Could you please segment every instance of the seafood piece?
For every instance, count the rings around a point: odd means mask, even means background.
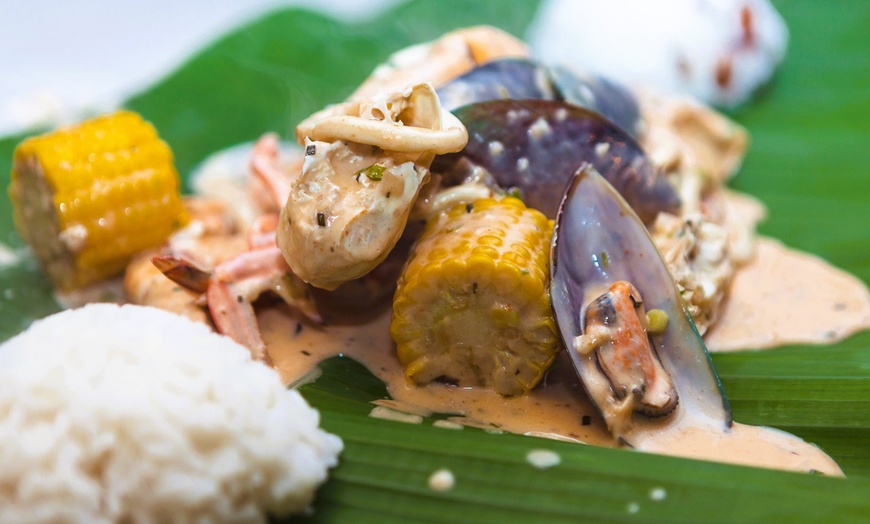
[[[702,178],[701,188],[705,190],[722,185],[739,170],[749,143],[749,135],[746,129],[716,111],[689,98],[658,95],[643,91],[638,98],[646,130],[641,141],[643,147],[654,161],[669,173],[695,173]]]
[[[264,214],[271,213],[278,214],[286,199],[289,189],[285,190],[281,199],[276,199],[275,190],[282,191],[281,186],[289,187],[291,173],[297,173],[301,170],[304,159],[304,149],[294,142],[280,140],[276,134],[268,133],[253,143],[249,142],[238,144],[211,154],[190,172],[188,179],[188,183],[194,194],[221,201],[227,203],[233,223],[243,230],[251,226],[257,218]],[[253,171],[258,167],[274,168],[283,180],[277,187]],[[252,157],[259,154],[263,160],[255,162]],[[274,161],[280,157],[280,163]],[[272,151],[276,151],[273,157]]]
[[[151,262],[151,257],[157,255],[157,251],[149,251],[141,254],[132,260],[125,271],[124,284],[127,299],[134,304],[152,306],[184,316],[194,321],[210,325],[211,323],[207,313],[198,303],[198,293],[192,292],[169,279]]]
[[[297,137],[306,144],[306,157],[301,173],[291,181],[290,194],[282,210],[277,233],[277,243],[293,273],[312,285],[329,290],[366,274],[383,261],[396,244],[404,230],[410,210],[429,175],[428,167],[434,155],[461,150],[467,140],[465,128],[453,115],[441,109],[434,89],[425,82],[399,92],[331,107],[312,116],[297,127]]]
[[[431,42],[414,45],[399,51],[390,56],[385,63],[377,67],[368,78],[349,98],[350,100],[370,98],[380,93],[389,92],[403,89],[409,85],[425,82],[438,86],[470,70],[476,66],[497,59],[510,57],[521,58],[530,56],[528,50],[524,42],[501,30],[491,26],[475,26],[450,32]]]
[[[731,249],[727,229],[696,214],[680,217],[662,212],[648,229],[657,247],[666,262],[677,285],[681,296],[700,334],[704,335],[708,327],[715,324],[719,317],[722,304],[739,260],[738,254]]]
[[[127,287],[131,294],[160,307],[167,307],[196,318],[191,312],[192,302],[207,305],[210,319],[217,331],[227,335],[250,349],[254,359],[269,362],[269,357],[260,335],[252,303],[265,292],[272,292],[313,322],[322,320],[309,294],[308,286],[291,273],[276,242],[277,213],[266,213],[255,218],[244,234],[237,229],[227,208],[219,199],[191,201],[187,204],[195,218],[188,227],[172,236],[161,252],[150,257],[150,262],[167,278],[187,291],[179,294],[180,300],[166,297],[167,282],[154,282],[153,272],[137,267],[128,269]],[[277,137],[269,133],[256,142],[251,150],[250,171],[261,183],[272,207],[287,197],[289,176],[275,163],[278,153]]]
[[[167,278],[151,261],[152,257],[170,252],[186,257],[200,266],[211,267],[219,262],[233,257],[248,249],[244,237],[238,233],[236,224],[226,206],[222,201],[211,198],[195,197],[185,197],[182,202],[190,220],[184,228],[174,233],[163,247],[138,254],[127,266],[124,278],[124,290],[129,301],[135,304],[156,307],[182,315],[196,321],[211,325],[211,321],[198,298],[205,288],[203,283],[189,285],[181,287],[174,281]],[[195,276],[180,276],[173,280],[183,279],[193,282]],[[202,290],[194,292],[187,289],[196,287]]]
[[[762,203],[746,203],[738,214],[726,212],[735,198],[722,187],[740,166],[748,141],[747,131],[715,111],[696,102],[680,97],[656,95],[641,91],[639,97],[646,130],[641,139],[641,144],[654,163],[662,168],[679,193],[682,205],[678,216],[662,212],[648,228],[658,248],[668,264],[697,327],[702,336],[718,319],[736,269],[753,257],[756,223],[765,215]]]
[[[528,208],[518,199],[508,197],[500,199],[481,199],[467,205],[460,205],[430,220],[413,250],[394,297],[391,333],[408,379],[420,385],[439,380],[464,387],[488,387],[505,396],[523,395],[541,380],[561,347],[551,313],[548,294],[549,250],[552,222],[537,211]]]
[[[440,85],[482,63],[505,57],[528,57],[525,43],[502,31],[486,25],[451,32],[433,42],[412,46],[393,55],[370,76],[345,102],[317,112],[297,126],[297,141],[313,154],[306,158],[301,174],[292,181],[290,200],[283,210],[277,240],[295,274],[318,288],[333,290],[366,274],[384,260],[401,236],[411,207],[429,176],[428,168],[434,155],[461,150],[467,140],[464,126],[448,112],[443,110],[431,85]]]
[[[567,347],[574,348],[576,336],[586,333],[588,314],[581,315],[589,305],[618,281],[630,282],[639,293],[645,307],[663,310],[669,318],[667,331],[652,338],[651,349],[661,361],[668,380],[673,382],[680,400],[678,410],[702,418],[724,430],[731,422],[730,411],[704,346],[683,306],[667,267],[656,250],[647,232],[619,195],[588,163],[579,170],[567,192],[561,206],[553,237],[551,296],[555,318]],[[631,443],[631,432],[644,424],[637,417],[620,419],[612,414],[612,388],[608,379],[603,377],[590,351],[578,352],[569,349],[569,354],[591,397],[605,416],[614,435]]]
[[[614,188],[588,164],[579,169],[562,202],[552,240],[551,271],[551,298],[556,322],[578,375],[615,437],[623,443],[644,450],[710,458],[727,453],[751,453],[752,448],[763,449],[760,465],[789,464],[794,468],[837,474],[841,471],[834,462],[816,447],[783,432],[733,423],[725,395],[702,340],[687,313],[665,262],[659,255],[645,227]],[[655,330],[646,324],[643,307],[656,310]],[[668,319],[663,328],[662,315]]]
[[[308,294],[307,286],[290,272],[279,249],[274,243],[265,245],[253,245],[250,249],[219,263],[211,270],[202,269],[189,260],[170,254],[151,256],[151,262],[167,277],[191,292],[203,295],[213,323],[218,332],[226,335],[250,349],[254,359],[269,362],[269,357],[259,332],[252,303],[264,292],[270,291],[275,293],[309,319],[318,323],[322,320]]]
[[[547,67],[532,60],[517,58],[504,58],[483,64],[439,87],[438,94],[443,106],[451,111],[465,105],[491,100],[504,99],[541,99],[565,101],[600,113],[630,134],[635,135],[640,118],[638,103],[627,89],[616,83],[595,75],[575,73],[563,67]]]
[[[484,101],[502,99],[556,99],[556,93],[546,68],[528,59],[509,59],[493,60],[478,66],[438,87],[437,91],[443,107],[451,111],[465,105]]]
[[[576,72],[562,66],[556,66],[549,69],[551,79],[559,94],[559,98],[568,102],[597,111],[606,117],[633,136],[637,135],[640,122],[640,111],[638,103],[634,96],[625,86],[605,77],[585,72]]]
[[[442,110],[437,94],[431,84],[425,82],[410,86],[398,91],[376,95],[368,99],[352,101],[328,107],[312,115],[299,124],[296,129],[297,140],[302,144],[306,144],[306,157],[311,157],[307,141],[335,142],[344,141],[377,147],[389,152],[408,153],[425,157],[432,154],[443,154],[460,150],[467,141],[465,126],[447,111]],[[311,158],[307,158],[303,170],[311,163]]]
[[[590,375],[595,374],[595,365],[606,378],[607,388],[589,388],[596,402],[606,403],[607,409],[602,410],[609,427],[621,429],[633,411],[652,417],[667,415],[674,410],[678,402],[678,396],[673,382],[650,345],[648,337],[648,323],[640,293],[630,282],[618,281],[611,285],[610,289],[587,306],[583,324],[584,334],[577,337],[569,350],[575,360],[582,359],[584,371]],[[667,323],[667,313],[661,313]]]
[[[525,202],[550,217],[555,217],[561,197],[573,175],[583,162],[589,162],[619,191],[645,223],[651,223],[660,211],[676,211],[681,203],[674,189],[657,168],[653,166],[640,147],[628,134],[597,113],[562,102],[545,100],[496,100],[464,106],[454,112],[468,129],[469,142],[460,153],[439,157],[432,171],[449,174],[460,159],[466,158],[490,172],[501,187],[519,189]]]

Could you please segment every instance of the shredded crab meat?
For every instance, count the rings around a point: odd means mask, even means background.
[[[685,97],[654,95],[645,92],[638,95],[645,128],[640,142],[655,163],[663,168],[679,192],[682,204],[678,216],[662,212],[649,229],[652,237],[667,263],[697,327],[702,334],[714,324],[737,267],[752,256],[755,226],[764,215],[760,205],[751,202],[735,203],[724,187],[725,182],[739,170],[748,142],[748,134],[744,129],[717,112]],[[733,209],[736,204],[753,212],[737,219]]]
[[[706,220],[698,215],[694,217],[681,217],[661,212],[652,228],[652,235],[658,249],[667,263],[683,298],[701,335],[716,320],[716,316],[734,272],[734,266],[729,255],[728,244],[728,232],[724,227]]]
[[[749,142],[749,137],[746,130],[721,114],[689,98],[675,96],[655,95],[643,91],[638,97],[645,129],[641,141],[644,148],[655,162],[671,173],[692,171],[701,174],[705,181],[704,188],[721,185],[739,169]]]

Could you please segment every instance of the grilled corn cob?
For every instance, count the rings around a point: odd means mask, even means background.
[[[538,383],[560,348],[549,300],[549,246],[553,225],[542,213],[526,207],[519,199],[507,197],[500,200],[480,199],[471,204],[458,206],[429,222],[413,250],[394,295],[391,333],[408,378],[417,385],[439,380],[463,386],[489,387],[506,396],[522,395]]]
[[[89,284],[121,272],[133,254],[160,244],[186,219],[179,192],[180,183],[168,145],[159,139],[154,128],[134,112],[121,111],[23,141],[15,150],[9,190],[16,227],[23,239],[29,243],[39,263],[57,289],[66,291]]]

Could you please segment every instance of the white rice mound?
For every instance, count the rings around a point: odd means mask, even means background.
[[[277,516],[309,509],[317,486],[326,480],[328,468],[335,466],[343,442],[319,428],[319,414],[295,391],[284,387],[275,371],[251,359],[246,348],[180,316],[157,309],[131,305],[95,304],[49,316],[0,346],[0,522],[265,522],[268,512]]]
[[[706,103],[724,107],[733,107],[744,102],[760,87],[768,82],[786,54],[789,36],[786,23],[769,0],[669,0],[665,2],[642,0],[545,0],[529,29],[528,39],[534,55],[550,63],[562,64],[581,71],[590,71],[632,87],[692,96]],[[718,81],[720,71],[728,71],[724,85]],[[751,37],[747,40],[744,12]]]

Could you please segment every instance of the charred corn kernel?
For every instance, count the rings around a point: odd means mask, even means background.
[[[29,243],[38,261],[57,289],[69,290],[89,284],[121,272],[133,254],[163,243],[173,230],[187,220],[180,198],[180,182],[169,146],[158,138],[155,128],[133,112],[120,111],[23,141],[15,150],[9,190],[16,227],[23,239]]]
[[[415,246],[400,280],[394,297],[391,333],[408,378],[419,385],[439,380],[464,386],[489,387],[506,396],[522,395],[539,382],[561,347],[550,308],[548,290],[550,241],[553,224],[537,211],[528,208],[518,199],[508,197],[500,200],[484,199],[454,208],[429,222]]]

